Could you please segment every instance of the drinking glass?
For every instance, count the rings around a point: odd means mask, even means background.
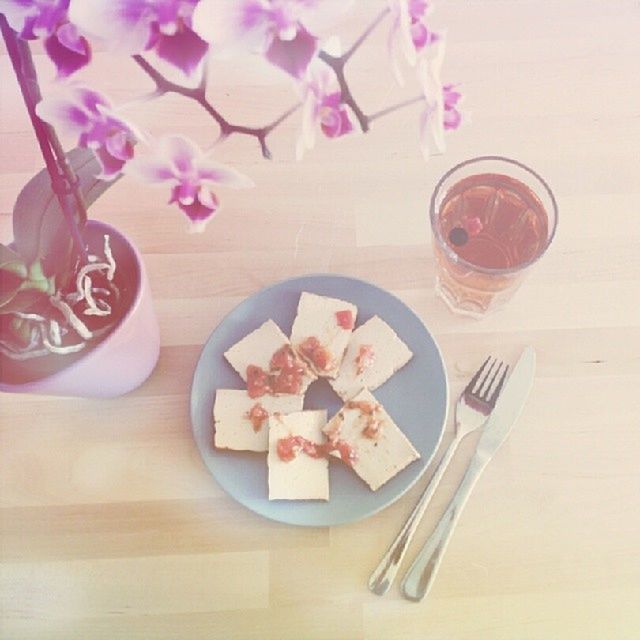
[[[555,198],[549,186],[538,173],[516,160],[498,156],[482,156],[465,161],[450,169],[437,183],[430,204],[430,217],[436,263],[436,291],[453,312],[479,317],[502,306],[516,291],[525,275],[547,250],[555,234],[558,216]]]

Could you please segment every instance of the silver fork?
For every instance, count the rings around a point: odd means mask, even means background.
[[[385,594],[393,582],[403,558],[423,516],[427,506],[458,446],[465,436],[482,426],[494,407],[509,369],[508,365],[489,356],[475,374],[459,397],[455,409],[455,436],[446,451],[434,475],[396,538],[370,577],[368,584],[369,590],[378,595]]]

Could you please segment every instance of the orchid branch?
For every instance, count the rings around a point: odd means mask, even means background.
[[[406,107],[419,103],[424,102],[424,95],[419,95],[414,97],[397,103],[368,116],[368,121],[371,122]]]
[[[386,17],[391,10],[387,7],[378,14],[378,15],[356,40],[352,45],[347,52],[344,53],[341,58],[345,64],[350,59],[357,50],[368,38],[377,27]]]
[[[51,180],[51,186],[58,199],[63,214],[83,263],[87,258],[86,249],[80,233],[79,225],[84,225],[87,218],[86,205],[78,187],[78,180],[68,162],[61,144],[54,129],[36,115],[36,105],[41,99],[37,76],[29,46],[24,40],[20,39],[10,27],[4,15],[0,14],[0,29],[7,48],[40,149]],[[75,203],[75,208],[71,201],[72,196]]]
[[[156,92],[160,95],[167,93],[175,93],[196,101],[216,122],[220,128],[220,140],[225,139],[233,134],[240,134],[255,137],[259,143],[263,157],[270,160],[272,156],[267,144],[268,135],[301,107],[299,103],[291,107],[269,124],[262,127],[252,127],[231,123],[213,106],[206,96],[206,73],[203,73],[203,78],[197,87],[191,88],[175,83],[164,76],[140,54],[132,55],[134,60],[141,68],[154,82],[156,86]]]
[[[341,98],[343,103],[350,107],[358,122],[362,131],[366,133],[369,129],[369,119],[364,113],[354,98],[349,87],[344,71],[344,67],[347,60],[344,56],[336,57],[329,54],[325,51],[320,51],[318,57],[331,67],[335,73],[338,81],[341,93]]]
[[[349,60],[359,48],[368,38],[371,34],[390,12],[389,8],[385,8],[374,19],[346,52],[340,56],[334,56],[324,51],[319,52],[318,57],[331,67],[335,73],[338,80],[341,92],[342,102],[349,106],[359,123],[361,130],[365,133],[369,130],[370,126],[371,118],[366,115],[354,98],[345,75],[344,67]]]

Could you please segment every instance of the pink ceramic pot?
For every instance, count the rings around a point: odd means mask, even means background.
[[[8,392],[88,397],[114,397],[122,395],[138,387],[149,377],[158,360],[160,344],[159,328],[152,302],[150,289],[140,254],[124,236],[111,226],[100,222],[89,221],[85,233],[90,245],[101,247],[104,234],[109,234],[112,250],[119,270],[127,272],[131,289],[129,293],[132,303],[118,326],[101,342],[64,368],[42,378],[18,384],[0,382],[0,391]]]

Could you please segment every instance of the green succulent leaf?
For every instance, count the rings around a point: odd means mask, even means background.
[[[0,309],[13,300],[20,289],[28,277],[28,270],[21,258],[15,251],[6,245],[0,244]]]
[[[52,189],[50,177],[45,168],[30,180],[21,191],[15,203],[13,214],[13,231],[16,250],[28,266],[40,260],[43,272],[47,278],[57,274],[61,285],[67,279],[75,264],[72,238],[59,202]],[[96,177],[101,171],[100,165],[91,151],[83,148],[75,148],[67,154],[69,163],[78,177],[80,190],[88,207],[114,183],[102,180]],[[81,222],[78,216],[78,222],[81,227]]]
[[[0,268],[1,270],[14,273],[17,277],[27,277],[27,267],[24,261],[19,254],[9,247],[0,243]]]

